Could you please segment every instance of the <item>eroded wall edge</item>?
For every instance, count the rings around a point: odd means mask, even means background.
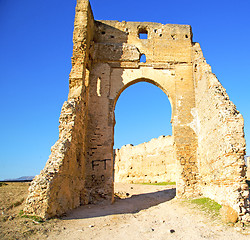
[[[195,43],[193,49],[193,65],[195,88],[196,107],[198,144],[197,156],[200,179],[200,191],[203,195],[212,199],[223,205],[233,208],[237,213],[241,221],[246,218],[249,211],[249,194],[248,187],[246,183],[246,168],[244,160],[245,151],[244,126],[243,118],[235,106],[230,100],[225,90],[214,74],[212,73],[211,68],[206,62],[204,58],[199,44]]]
[[[49,218],[53,216],[58,216],[64,213],[68,210],[76,207],[88,201],[88,196],[86,196],[84,175],[85,173],[85,159],[84,148],[86,124],[87,97],[88,93],[88,82],[89,72],[88,70],[91,59],[89,59],[89,51],[94,32],[94,21],[92,11],[88,0],[78,0],[76,7],[73,38],[73,47],[72,68],[69,79],[69,92],[68,101],[64,103],[62,109],[59,121],[59,139],[51,149],[51,154],[44,168],[39,175],[35,177],[31,184],[24,212],[28,214],[33,214],[45,218]]]

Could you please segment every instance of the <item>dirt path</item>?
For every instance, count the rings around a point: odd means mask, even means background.
[[[84,206],[69,213],[61,222],[61,232],[49,235],[49,239],[99,239],[104,240],[117,239],[121,240],[146,239],[155,239],[159,240],[172,239],[193,239],[223,239],[227,240],[232,239],[249,239],[249,237],[238,232],[232,227],[223,225],[218,219],[213,221],[198,209],[193,209],[189,206],[183,206],[179,200],[174,199],[175,193],[175,189],[171,186],[157,186],[117,184],[116,188],[120,195],[124,196],[129,194],[129,198],[117,200],[113,205]]]
[[[189,240],[203,239],[230,240],[239,240],[250,239],[250,235],[245,235],[240,232],[234,227],[227,226],[221,223],[220,219],[216,218],[212,218],[197,208],[192,204],[175,199],[175,190],[174,186],[159,186],[132,184],[116,184],[116,191],[120,199],[116,199],[115,203],[111,205],[103,205],[105,204],[83,206],[70,212],[61,219],[50,220],[42,224],[38,224],[29,219],[24,219],[17,216],[13,219],[9,218],[4,222],[2,221],[0,227],[0,239],[56,239],[61,240],[68,239],[91,240],[114,240],[154,239],[161,240],[172,239],[176,240],[180,239]],[[2,196],[1,200],[4,205],[4,196]],[[12,213],[16,208],[12,208]],[[0,190],[4,193],[4,189]]]

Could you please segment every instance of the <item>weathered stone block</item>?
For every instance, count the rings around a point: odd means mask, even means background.
[[[114,158],[115,162],[115,172],[114,174],[115,178],[115,182],[135,183],[152,182],[166,182],[170,181],[175,182],[176,180],[176,162],[174,146],[174,140],[172,136],[161,136],[157,139],[152,139],[151,141],[137,145],[137,146],[128,145],[124,146],[120,149],[116,149]]]
[[[238,219],[238,214],[233,208],[229,206],[223,205],[221,209],[220,208],[220,213],[222,221],[225,223],[236,223]]]

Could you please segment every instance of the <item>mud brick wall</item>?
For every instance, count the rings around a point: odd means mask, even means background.
[[[135,146],[131,145],[125,145],[120,149],[115,149],[115,175],[115,182],[136,183],[143,183],[148,182],[150,183],[159,182],[176,181],[176,161],[174,149],[174,140],[172,136],[161,136],[158,138],[152,139],[151,141],[140,144]]]

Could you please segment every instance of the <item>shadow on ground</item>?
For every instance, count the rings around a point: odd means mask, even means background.
[[[95,204],[85,205],[73,210],[66,215],[63,219],[67,220],[74,219],[83,219],[118,214],[127,214],[136,213],[142,210],[144,210],[170,200],[176,196],[176,190],[174,187],[173,189],[169,189],[155,192],[142,194],[134,195],[129,198],[123,199],[116,199],[113,204],[101,204],[93,205]]]

